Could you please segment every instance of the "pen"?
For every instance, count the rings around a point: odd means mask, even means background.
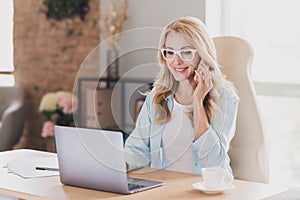
[[[40,170],[51,171],[59,171],[59,169],[58,168],[44,167],[35,167],[36,170]]]

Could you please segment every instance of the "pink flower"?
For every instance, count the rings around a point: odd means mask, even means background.
[[[62,108],[63,113],[66,114],[72,114],[74,111],[72,103],[72,99],[68,98],[65,98],[61,99],[58,103],[59,107]]]
[[[41,136],[45,138],[49,136],[53,137],[54,135],[54,129],[55,123],[51,121],[47,121],[43,123],[43,126]]]

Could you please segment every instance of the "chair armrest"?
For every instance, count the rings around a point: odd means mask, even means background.
[[[1,118],[0,139],[0,151],[7,150],[11,149],[18,141],[20,139],[24,125],[24,110],[21,102],[15,101],[11,103],[11,104],[4,112]]]
[[[10,106],[5,109],[2,115],[1,120],[2,121],[6,120],[4,119],[6,118],[14,112],[19,111],[17,110],[21,109],[22,105],[20,102],[13,102]]]

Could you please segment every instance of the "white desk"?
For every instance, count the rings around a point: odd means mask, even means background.
[[[143,169],[129,174],[130,177],[144,178],[163,181],[166,184],[160,187],[130,195],[123,195],[106,192],[62,185],[59,180],[59,176],[38,178],[28,179],[24,179],[16,175],[7,172],[7,169],[2,167],[7,163],[14,158],[28,156],[28,157],[39,156],[47,157],[56,156],[56,154],[31,150],[12,150],[14,151],[0,152],[0,194],[7,195],[23,199],[29,199],[33,200],[38,199],[101,199],[105,198],[114,199],[182,199],[232,199],[254,200],[267,198],[285,191],[286,189],[266,184],[244,181],[234,180],[235,188],[236,189],[219,194],[211,195],[205,194],[192,188],[192,184],[202,180],[201,176],[176,172],[160,170],[156,170],[148,173],[142,173],[147,169]]]

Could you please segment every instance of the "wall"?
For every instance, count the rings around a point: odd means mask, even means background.
[[[77,17],[70,19],[59,21],[51,19],[47,19],[44,13],[45,8],[43,6],[42,0],[14,0],[14,59],[16,83],[24,88],[26,95],[26,102],[27,112],[25,128],[23,136],[16,148],[27,147],[37,149],[41,149],[45,148],[45,140],[40,138],[41,124],[38,113],[38,107],[42,96],[49,91],[66,90],[72,90],[75,77],[80,65],[89,52],[99,43],[99,37],[100,33],[99,22],[100,15],[99,10],[99,0],[90,0],[90,10],[84,21]]]
[[[193,16],[205,20],[205,0],[162,0],[164,1],[158,0],[129,0],[128,19],[125,26],[126,32],[122,35],[120,55],[123,55],[120,60],[120,70],[121,74],[127,73],[127,76],[133,77],[152,78],[156,76],[157,70],[157,61],[156,57],[159,38],[162,28],[174,19],[184,16]],[[110,1],[101,0],[102,13],[105,14],[109,8],[108,3]],[[103,66],[105,66],[105,55],[101,55],[102,57],[101,61]],[[106,37],[101,37],[103,42]]]

